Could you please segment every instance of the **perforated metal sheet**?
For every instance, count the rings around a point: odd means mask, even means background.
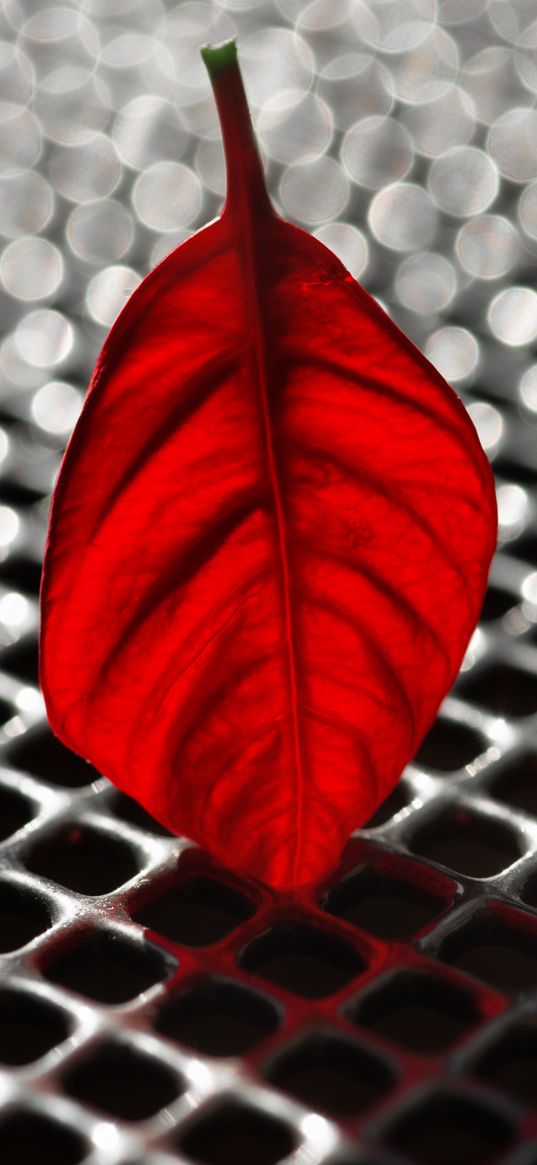
[[[537,1161],[537,736],[537,529],[535,524],[537,413],[537,295],[534,285],[537,238],[537,14],[532,0],[228,0],[167,5],[160,0],[92,0],[60,8],[30,0],[4,0],[0,14],[0,294],[4,327],[0,413],[0,1161],[62,1165],[162,1165],[174,1161],[212,1165],[403,1165],[534,1165]],[[153,263],[217,212],[224,185],[215,111],[196,48],[235,32],[273,196],[287,216],[319,234],[449,378],[468,406],[497,472],[501,538],[482,619],[457,684],[426,743],[385,807],[349,842],[339,872],[302,903],[286,901],[214,867],[194,846],[169,836],[98,774],[55,743],[46,726],[36,675],[37,591],[50,488],[100,344],[124,298]]]

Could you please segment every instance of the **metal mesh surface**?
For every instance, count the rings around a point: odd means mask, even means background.
[[[537,737],[537,528],[535,524],[537,407],[537,295],[533,287],[537,246],[537,13],[532,0],[228,0],[167,5],[160,0],[92,0],[60,8],[30,0],[4,0],[0,15],[0,294],[5,333],[1,348],[0,481],[0,1160],[5,1164],[163,1165],[172,1161],[205,1165],[452,1165],[534,1165],[537,1161]],[[457,683],[422,749],[385,805],[350,841],[337,874],[299,907],[216,868],[197,848],[170,836],[94,770],[60,746],[47,729],[35,671],[39,565],[52,482],[100,345],[124,298],[157,260],[218,211],[223,189],[222,157],[213,103],[196,49],[235,33],[273,196],[282,211],[330,245],[462,394],[497,473],[501,538],[483,614]]]

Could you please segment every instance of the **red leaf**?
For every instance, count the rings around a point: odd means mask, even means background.
[[[428,729],[456,674],[482,603],[497,530],[492,474],[465,410],[451,389],[324,246],[274,214],[265,191],[233,45],[205,51],[221,117],[228,165],[228,195],[222,217],[175,250],[136,289],[104,344],[78,424],[67,449],[53,500],[42,591],[41,677],[49,717],[54,733],[171,828],[197,841],[224,863],[285,889],[317,880],[335,863],[348,836],[387,795]]]

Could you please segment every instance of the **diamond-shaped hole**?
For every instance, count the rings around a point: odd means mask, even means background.
[[[516,605],[519,600],[513,592],[504,590],[494,585],[490,585],[487,590],[480,618],[480,622],[487,623],[492,622],[501,618],[512,608]]]
[[[44,964],[43,973],[46,979],[97,1001],[112,1005],[124,1003],[134,998],[158,982],[165,980],[170,972],[170,964],[155,947],[147,943],[141,946],[108,931],[96,930],[82,934],[76,944],[60,951]]]
[[[0,881],[0,953],[6,953],[20,948],[51,927],[51,916],[47,905],[36,893],[23,886]]]
[[[154,1026],[159,1033],[204,1055],[225,1057],[243,1055],[276,1030],[280,1021],[276,1007],[262,995],[236,983],[212,977],[193,984],[177,996],[167,999],[157,1014]]]
[[[385,800],[381,804],[370,819],[364,824],[363,829],[369,829],[378,828],[388,821],[409,804],[412,798],[412,790],[406,785],[404,781],[400,781]]]
[[[166,837],[175,836],[155,819],[133,799],[122,793],[115,792],[109,803],[110,809],[114,816],[137,828],[156,835]]]
[[[235,889],[212,878],[199,875],[192,877],[177,885],[167,887],[159,896],[136,911],[133,915],[135,921],[176,943],[194,947],[208,946],[220,940],[253,915],[256,909],[250,899]]]
[[[355,925],[380,938],[387,940],[403,940],[418,932],[435,919],[446,908],[446,901],[419,886],[409,882],[394,878],[374,868],[360,869],[332,888],[323,898],[321,904],[326,911]]]
[[[202,1165],[257,1165],[275,1165],[290,1154],[296,1147],[297,1141],[292,1128],[284,1121],[237,1101],[221,1102],[217,1108],[198,1117],[191,1127],[180,1133],[178,1139],[178,1146],[183,1153]]]
[[[50,879],[71,890],[84,895],[95,896],[111,892],[134,876],[138,871],[138,864],[134,852],[128,844],[104,832],[85,825],[65,824],[44,838],[37,840],[27,851],[24,858],[26,867],[35,874]]]
[[[415,759],[415,763],[425,768],[430,768],[442,773],[460,770],[485,750],[487,746],[486,738],[471,726],[439,717],[435,722],[422,743]]]
[[[27,733],[8,749],[9,763],[20,768],[35,776],[57,786],[72,788],[85,786],[99,779],[99,775],[94,768],[60,743],[47,728],[40,728]]]
[[[496,715],[505,718],[521,718],[537,712],[537,675],[505,663],[496,663],[483,668],[476,674],[471,673],[458,681],[457,692],[472,703],[482,707]]]
[[[372,990],[351,1004],[346,1013],[352,1021],[401,1046],[422,1054],[435,1054],[449,1048],[479,1022],[479,1014],[472,997],[453,985],[435,976],[418,972],[402,971],[395,974],[384,985]]]
[[[25,593],[37,596],[39,592],[41,575],[41,562],[22,555],[17,555],[10,558],[0,564],[0,580],[3,586],[11,586]]]
[[[125,1044],[110,1040],[91,1050],[66,1073],[63,1080],[64,1091],[70,1096],[119,1119],[129,1121],[142,1121],[152,1116],[177,1098],[184,1089],[176,1074],[166,1065],[152,1056],[147,1055]]]
[[[521,1023],[515,1024],[501,1034],[478,1058],[471,1069],[472,1074],[486,1081],[524,1105],[533,1109],[537,1107],[537,1029],[535,1017],[528,1017]]]
[[[410,850],[424,858],[437,862],[467,876],[477,878],[488,878],[507,868],[519,859],[523,851],[516,833],[511,827],[496,819],[477,814],[462,806],[445,808],[436,812],[426,822],[414,829],[407,844]]]
[[[515,808],[537,817],[537,752],[526,751],[513,758],[500,770],[496,776],[492,775],[489,785],[488,790],[492,797]]]
[[[4,840],[12,835],[30,821],[36,814],[37,810],[32,801],[21,793],[4,785],[0,785],[0,840]]]
[[[383,1060],[355,1042],[335,1033],[313,1032],[304,1037],[299,1044],[282,1051],[262,1073],[267,1080],[311,1108],[334,1118],[352,1117],[362,1113],[377,1103],[393,1084],[394,1076]]]
[[[524,929],[524,925],[509,924],[494,911],[480,911],[448,935],[440,944],[438,954],[442,960],[502,990],[513,991],[532,989],[537,985],[537,930]]]
[[[483,1105],[461,1096],[447,1093],[429,1098],[417,1103],[392,1122],[384,1136],[387,1144],[401,1154],[422,1165],[453,1165],[454,1161],[477,1165],[485,1165],[497,1159],[501,1152],[509,1146],[513,1137],[512,1126],[491,1107]]]
[[[15,644],[2,651],[0,657],[0,668],[6,672],[37,687],[39,682],[38,677],[38,650],[36,637],[25,637]]]
[[[34,1112],[20,1109],[6,1113],[0,1120],[0,1159],[3,1165],[76,1165],[87,1153],[89,1146],[82,1136],[72,1128]]]
[[[8,1065],[18,1065],[29,1064],[40,1058],[68,1037],[72,1028],[72,1023],[67,1013],[39,996],[3,986],[0,990],[0,1063]]]
[[[337,936],[301,923],[281,922],[256,938],[246,947],[240,958],[240,965],[245,969],[305,998],[320,998],[336,993],[364,969],[365,964],[353,948]]]

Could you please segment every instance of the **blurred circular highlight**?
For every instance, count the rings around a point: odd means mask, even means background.
[[[437,205],[445,212],[458,217],[462,217],[481,214],[488,208],[497,195],[499,183],[496,167],[486,153],[474,147],[463,146],[454,148],[433,162],[428,179],[428,188]]]
[[[348,174],[354,182],[370,189],[378,189],[405,177],[411,167],[413,159],[412,143],[409,134],[397,121],[389,117],[373,116],[356,122],[345,134],[341,148],[341,159]]]
[[[134,227],[132,215],[121,202],[111,199],[103,199],[78,205],[72,212],[67,222],[66,235],[69,246],[74,255],[88,263],[100,264],[119,259],[129,250],[134,238]]]
[[[537,364],[534,363],[527,368],[522,377],[520,382],[519,389],[521,400],[524,406],[532,412],[537,414]]]
[[[461,265],[468,274],[478,279],[487,280],[497,279],[506,274],[516,263],[520,254],[520,242],[518,234],[508,219],[498,215],[488,215],[484,214],[472,219],[461,228],[457,235],[455,246],[457,257]]]
[[[425,353],[431,362],[449,383],[463,382],[472,376],[477,366],[479,359],[479,345],[474,335],[463,327],[447,325],[436,330],[428,339],[425,346]]]
[[[408,251],[427,246],[433,239],[437,225],[437,211],[427,192],[421,187],[415,184],[402,182],[392,184],[381,190],[372,200],[368,214],[369,225],[375,238],[386,247],[398,251]]]
[[[504,424],[502,416],[499,410],[487,402],[475,401],[468,404],[467,411],[476,429],[481,444],[486,453],[491,457],[496,452],[503,436]]]
[[[509,346],[515,347],[531,344],[537,337],[537,292],[531,288],[523,286],[513,286],[502,290],[493,298],[488,311],[488,321],[490,329],[496,339]]]
[[[47,239],[31,236],[12,241],[4,251],[0,259],[0,277],[5,290],[16,298],[27,301],[44,299],[56,294],[62,282],[64,270],[63,260],[59,249]]]
[[[78,417],[82,404],[82,394],[70,384],[60,381],[51,381],[38,390],[33,397],[31,408],[32,417],[36,424],[47,433],[64,436],[70,433]]]
[[[52,367],[63,362],[72,351],[74,340],[74,330],[69,320],[60,312],[48,309],[38,309],[25,316],[18,325],[15,334],[15,342],[20,355],[28,364],[40,368]]]
[[[537,110],[523,107],[510,109],[499,118],[491,128],[487,143],[490,154],[502,174],[513,182],[525,182],[537,177]]]
[[[287,214],[298,221],[315,225],[336,217],[344,211],[349,197],[349,183],[342,169],[336,161],[325,155],[316,160],[289,166],[283,176],[279,189],[282,204]]]
[[[337,256],[356,280],[360,280],[367,268],[369,257],[369,250],[366,238],[358,229],[351,224],[339,221],[340,222],[329,223],[314,231],[315,236]]]
[[[109,267],[100,272],[91,280],[86,295],[86,302],[88,311],[93,320],[104,326],[111,326],[122,308],[141,280],[141,276],[130,267],[118,265]]]
[[[441,254],[430,252],[420,255],[410,256],[402,262],[397,271],[394,282],[394,289],[399,302],[410,310],[423,315],[442,312],[452,302],[457,290],[456,275],[452,264]]]
[[[201,209],[202,199],[202,188],[198,177],[190,168],[183,164],[163,161],[155,164],[141,174],[134,185],[132,196],[133,207],[143,225],[154,231],[171,231],[190,224],[196,217]]]
[[[299,90],[289,91],[284,90],[271,98],[262,108],[257,121],[256,129],[261,145],[270,158],[283,164],[289,164],[313,159],[324,153],[330,143],[333,132],[333,119],[329,108],[326,103],[312,92]]]

